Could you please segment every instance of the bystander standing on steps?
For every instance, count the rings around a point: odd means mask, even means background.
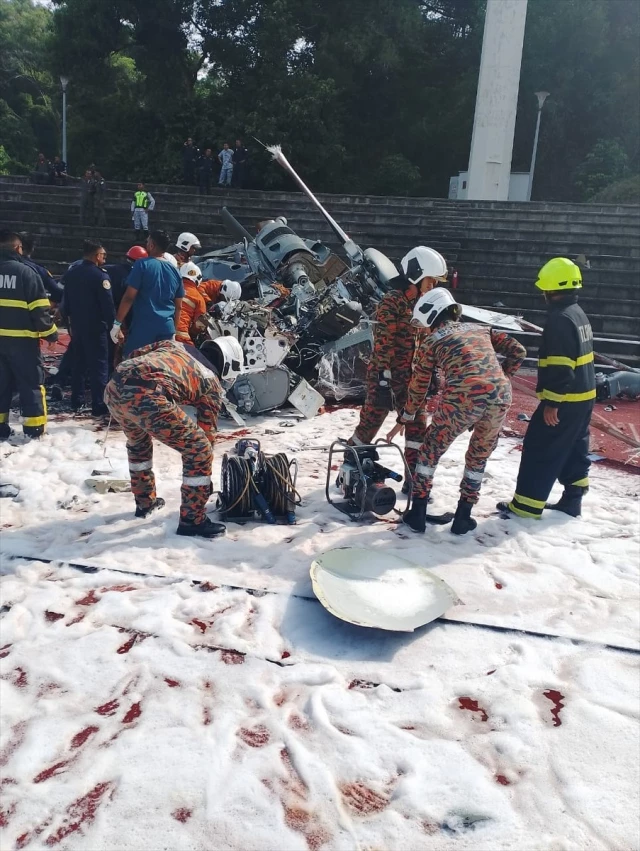
[[[53,169],[51,163],[46,158],[42,151],[38,156],[34,169],[34,181],[36,184],[45,185],[52,183]]]
[[[139,181],[131,203],[131,207],[132,219],[137,239],[147,238],[149,230],[149,226],[148,213],[155,209],[155,200],[150,192],[147,191],[143,182]]]
[[[62,160],[59,155],[55,155],[52,167],[53,182],[57,185],[66,185],[68,176],[67,171],[67,163]]]
[[[94,175],[95,185],[95,214],[97,227],[107,227],[106,212],[106,195],[107,191],[106,182],[99,171],[95,171]]]
[[[244,188],[246,177],[246,172],[248,160],[248,152],[241,139],[235,139],[235,147],[232,154],[232,160],[233,168],[232,172],[231,185],[236,188]]]
[[[81,197],[80,220],[81,225],[93,227],[95,223],[95,206],[96,184],[94,173],[87,167],[81,181]]]
[[[57,338],[57,329],[51,316],[50,303],[39,275],[22,261],[22,243],[18,233],[3,229],[0,233],[0,439],[7,439],[12,433],[9,423],[9,414],[14,390],[19,391],[23,430],[26,437],[37,438],[43,434],[47,420],[47,412],[40,344],[41,339],[53,343]]]
[[[231,151],[228,143],[224,141],[222,150],[219,152],[218,157],[221,167],[219,178],[219,186],[230,186],[231,184],[233,169],[233,152]]]
[[[190,136],[183,144],[182,152],[183,174],[183,183],[190,186],[195,184],[196,180],[196,167],[199,156],[199,149],[193,144],[193,140]]]
[[[210,194],[211,190],[211,185],[214,165],[214,161],[211,148],[207,148],[203,156],[200,157],[197,164],[199,195]]]

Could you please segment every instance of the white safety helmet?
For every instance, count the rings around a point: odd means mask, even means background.
[[[241,344],[234,336],[221,336],[212,341],[206,343],[206,352],[203,346],[203,353],[212,363],[215,367],[221,380],[229,384],[233,383],[239,374],[243,371],[244,361],[244,353]]]
[[[446,280],[447,274],[447,265],[443,256],[434,249],[424,246],[417,246],[410,251],[402,258],[401,263],[402,270],[405,276],[411,283],[416,284],[426,277],[431,277],[442,281]]]
[[[178,263],[176,259],[173,255],[168,252],[164,252],[161,259],[168,262],[172,265],[177,269],[178,267]]]
[[[193,282],[198,286],[202,280],[203,277],[200,268],[193,262],[189,261],[180,267],[179,271],[181,278],[185,278]]]
[[[193,248],[201,248],[201,244],[198,238],[193,233],[187,232],[183,232],[178,237],[176,243],[177,248],[181,251],[186,252]]]
[[[242,288],[239,282],[225,278],[222,283],[220,292],[226,301],[236,301],[241,299],[242,293]]]
[[[415,326],[421,326],[427,328],[431,328],[439,315],[449,307],[457,304],[450,291],[443,287],[436,287],[428,293],[421,296],[417,302],[413,312],[413,317],[411,324]]]

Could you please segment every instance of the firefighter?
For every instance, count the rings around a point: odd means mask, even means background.
[[[63,277],[64,291],[61,313],[68,320],[73,344],[72,371],[72,407],[77,411],[84,402],[85,376],[88,371],[91,389],[92,415],[97,417],[104,416],[107,412],[104,400],[104,392],[109,376],[109,333],[115,318],[115,309],[109,277],[103,268],[106,258],[106,251],[98,240],[85,240],[82,262],[68,270]]]
[[[188,263],[196,252],[202,248],[200,241],[193,233],[187,232],[183,232],[178,237],[176,241],[176,250],[173,255],[177,263],[179,268]]]
[[[183,474],[178,535],[203,537],[210,539],[225,533],[225,526],[210,520],[206,514],[206,505],[212,492],[211,477],[214,441],[218,415],[222,402],[222,388],[217,375],[192,359],[181,345],[167,339],[136,350],[132,358],[124,361],[118,366],[106,390],[105,399],[111,413],[121,426],[126,436],[131,485],[136,505],[135,517],[145,517],[165,504],[156,494],[155,481],[152,469],[153,437],[177,451],[182,455]],[[197,424],[181,409],[183,405],[196,406]],[[234,378],[238,371],[231,371],[230,364],[225,364],[227,381]]]
[[[23,419],[23,432],[26,437],[38,438],[43,434],[47,420],[47,414],[43,371],[40,347],[40,339],[53,343],[57,338],[57,330],[50,313],[50,303],[39,275],[21,261],[22,245],[19,235],[9,230],[1,230],[0,235],[0,439],[7,439],[12,433],[8,423],[13,390],[18,389]]]
[[[415,356],[406,405],[391,436],[404,425],[414,422],[423,404],[434,370],[439,370],[442,377],[441,396],[418,453],[413,480],[413,505],[402,519],[415,531],[424,533],[427,522],[444,523],[453,518],[451,530],[454,534],[464,534],[476,527],[476,521],[470,516],[472,508],[477,502],[487,460],[497,445],[499,433],[511,403],[511,386],[509,378],[518,370],[526,355],[526,349],[511,336],[477,324],[459,323],[460,308],[448,290],[438,287],[420,298],[414,311],[414,323],[425,329]],[[465,459],[465,466],[460,488],[460,498],[455,515],[445,514],[431,517],[427,515],[427,505],[438,461],[455,439],[469,429],[473,431]],[[502,368],[497,360],[496,352],[506,356]]]
[[[179,271],[183,282],[184,292],[179,318],[176,328],[176,340],[184,345],[190,355],[211,369],[211,365],[195,346],[193,335],[197,333],[198,329],[204,327],[201,319],[207,315],[207,305],[202,295],[199,291],[199,286],[202,280],[202,274],[196,263],[188,262],[181,267]]]
[[[132,220],[138,241],[141,241],[142,238],[146,239],[149,231],[148,218],[148,212],[153,211],[155,207],[155,200],[151,193],[147,191],[143,182],[139,181],[131,203]]]
[[[401,263],[403,274],[392,280],[393,289],[386,293],[378,306],[375,318],[373,352],[368,368],[366,384],[366,398],[361,410],[359,423],[349,441],[350,445],[371,444],[391,409],[401,412],[406,401],[415,344],[415,332],[411,324],[414,306],[420,295],[429,292],[437,282],[446,280],[447,268],[445,258],[432,248],[418,246],[406,254]],[[405,436],[405,454],[408,466],[413,471],[426,426],[426,413],[423,405],[412,422],[407,424]]]
[[[199,286],[200,292],[204,298],[208,308],[220,302],[233,301],[237,301],[241,299],[242,295],[242,288],[240,283],[236,281],[228,279],[222,280],[211,279],[207,280],[203,280]]]
[[[568,258],[553,258],[540,269],[535,286],[543,292],[548,311],[539,350],[537,393],[540,403],[533,415],[525,435],[515,494],[509,503],[498,503],[498,509],[505,516],[512,514],[527,518],[539,519],[544,508],[554,509],[573,517],[581,515],[582,499],[589,486],[589,429],[596,393],[592,330],[588,319],[578,302],[577,291],[583,286],[580,268]],[[565,487],[560,502],[548,505],[546,501],[556,480]]]

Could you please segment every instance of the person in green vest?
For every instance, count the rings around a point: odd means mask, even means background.
[[[155,207],[155,201],[151,193],[146,190],[144,183],[141,180],[137,185],[137,189],[134,194],[131,204],[132,219],[138,243],[147,238],[149,230],[148,221],[148,212],[153,211]]]

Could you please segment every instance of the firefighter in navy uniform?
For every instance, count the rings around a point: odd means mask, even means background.
[[[109,331],[115,318],[115,310],[109,277],[100,267],[104,265],[106,252],[98,240],[85,240],[82,262],[69,269],[63,277],[65,291],[61,311],[64,317],[68,319],[73,346],[72,385],[72,407],[77,410],[84,402],[85,375],[89,373],[92,403],[92,415],[98,417],[108,415],[104,399],[104,391],[109,378]]]
[[[392,289],[386,293],[378,306],[375,318],[373,353],[368,366],[365,403],[362,407],[358,425],[348,442],[352,446],[372,443],[390,411],[395,410],[399,413],[403,410],[406,401],[415,346],[415,330],[411,325],[415,303],[421,295],[430,291],[438,281],[446,280],[447,268],[445,258],[432,248],[418,246],[410,251],[401,261],[403,273],[391,282]],[[426,408],[424,405],[405,430],[405,454],[408,466],[413,471],[426,426]]]
[[[18,390],[23,418],[23,430],[26,437],[37,438],[43,434],[47,419],[44,379],[39,340],[44,339],[52,342],[57,339],[57,330],[50,313],[50,303],[39,275],[21,261],[22,244],[18,234],[4,229],[0,234],[0,440],[12,436],[8,421],[14,387]]]
[[[583,286],[580,268],[568,258],[554,258],[541,268],[536,285],[544,294],[548,309],[548,316],[543,331],[539,352],[537,392],[540,403],[532,418],[525,436],[515,495],[509,503],[498,503],[498,509],[505,515],[514,514],[521,517],[539,519],[544,508],[557,510],[574,517],[580,516],[582,499],[589,487],[589,426],[596,396],[592,330],[588,319],[578,302],[577,291]],[[547,504],[547,499],[556,480],[565,487],[559,503]]]

